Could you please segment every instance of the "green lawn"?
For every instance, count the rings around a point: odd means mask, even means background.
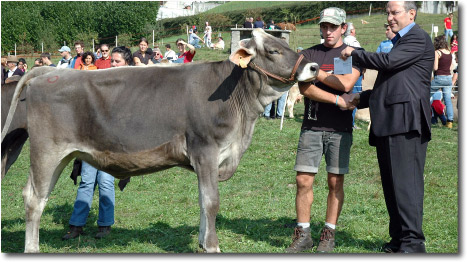
[[[85,230],[87,234],[70,241],[62,241],[61,236],[65,234],[72,211],[77,188],[68,177],[71,170],[69,165],[60,178],[49,200],[42,217],[40,235],[40,250],[45,253],[189,253],[198,251],[198,239],[199,215],[197,181],[195,174],[180,168],[176,168],[145,176],[133,178],[123,192],[116,191],[115,224],[109,237],[103,240],[94,240],[98,211],[97,192]],[[303,112],[303,104],[298,104],[295,113],[296,118],[285,120],[283,131],[279,130],[280,120],[258,119],[252,143],[245,154],[235,175],[229,180],[219,184],[221,202],[217,220],[217,228],[221,251],[227,253],[282,253],[291,242],[292,228],[285,228],[284,224],[290,224],[295,217],[294,201],[296,188],[293,168]],[[389,240],[387,227],[388,219],[381,187],[375,149],[368,145],[368,133],[365,128],[354,132],[350,172],[346,177],[345,186],[346,199],[338,225],[336,253],[377,253],[381,245]],[[458,253],[458,132],[456,123],[452,130],[441,127],[433,127],[433,140],[429,143],[425,174],[425,202],[424,229],[427,251],[431,253]],[[28,144],[21,155],[2,182],[2,212],[1,251],[5,253],[24,252],[24,210],[21,192],[26,182],[29,167]],[[327,191],[325,170],[323,165],[316,178],[315,195],[311,220],[314,240],[318,242],[319,232],[324,223]],[[363,128],[367,123],[357,122]]]

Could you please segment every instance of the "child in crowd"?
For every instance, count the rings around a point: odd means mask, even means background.
[[[433,94],[430,100],[431,100],[432,116],[431,123],[433,124],[437,124],[438,122],[437,118],[439,117],[444,127],[446,125],[447,121],[445,114],[445,105],[441,102],[442,96],[442,91],[439,90]]]

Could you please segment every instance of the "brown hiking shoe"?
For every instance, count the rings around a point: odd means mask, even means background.
[[[308,226],[308,228],[303,228],[300,226],[296,227],[295,228],[294,233],[293,240],[292,244],[286,249],[286,253],[296,253],[304,251],[312,248],[313,246],[313,242],[311,236],[311,230]]]
[[[332,252],[335,246],[335,229],[331,229],[330,227],[326,226],[322,229],[320,240],[318,247],[316,251],[318,252],[325,253]]]
[[[81,226],[76,226],[70,225],[70,229],[69,230],[62,238],[62,240],[66,240],[73,239],[77,237],[81,234],[83,234],[83,227]]]
[[[110,234],[111,228],[111,226],[99,226],[98,231],[99,231],[95,236],[96,239],[100,239],[105,237]]]

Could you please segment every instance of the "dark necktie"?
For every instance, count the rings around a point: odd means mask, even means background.
[[[395,37],[392,39],[391,40],[393,44],[394,46],[395,44],[400,37],[399,33],[397,33]]]

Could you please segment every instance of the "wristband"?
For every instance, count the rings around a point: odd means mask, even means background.
[[[338,101],[339,95],[336,95],[336,104],[334,105],[338,106]]]

